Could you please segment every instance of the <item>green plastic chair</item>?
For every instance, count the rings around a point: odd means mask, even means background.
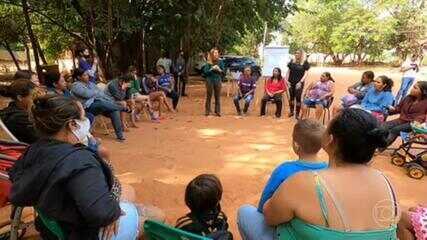
[[[149,240],[212,240],[212,239],[184,231],[156,221],[147,220],[144,224],[144,236]]]
[[[50,218],[43,214],[40,210],[36,209],[35,209],[43,224],[44,225],[48,228],[48,230],[60,240],[65,240],[66,238],[64,233],[62,229],[58,223],[54,220]]]

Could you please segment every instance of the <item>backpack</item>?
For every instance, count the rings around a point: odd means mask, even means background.
[[[210,213],[203,216],[197,216],[194,214],[190,213],[183,217],[178,219],[176,227],[186,231],[201,235],[210,238],[214,240],[233,240],[233,234],[228,230],[229,227],[226,215],[222,211],[217,213]]]

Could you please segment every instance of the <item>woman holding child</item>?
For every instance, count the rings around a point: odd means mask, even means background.
[[[239,224],[243,239],[277,239],[332,240],[336,239],[371,240],[396,240],[396,225],[399,220],[396,196],[392,186],[386,177],[379,171],[367,165],[371,161],[376,148],[386,146],[386,135],[379,127],[378,121],[370,114],[360,109],[345,109],[335,118],[331,121],[323,137],[322,146],[329,156],[329,168],[318,172],[299,172],[281,184],[271,199],[266,202],[263,208],[264,215],[250,214],[245,214],[245,207],[239,210]],[[246,227],[248,221],[258,222]],[[354,179],[364,179],[362,184]],[[268,226],[261,223],[265,221]]]

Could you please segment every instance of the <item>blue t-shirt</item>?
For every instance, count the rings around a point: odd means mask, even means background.
[[[387,110],[389,106],[393,105],[394,98],[393,94],[389,91],[383,91],[379,92],[372,86],[367,92],[362,101],[361,106],[364,110],[367,110],[375,112],[387,113]]]
[[[280,187],[280,185],[290,177],[295,174],[302,171],[312,171],[324,169],[328,167],[328,164],[324,162],[312,162],[301,160],[294,161],[288,162],[283,163],[276,168],[271,175],[269,180],[266,185],[263,191],[258,207],[258,211],[262,213],[264,205],[274,194],[276,190]]]

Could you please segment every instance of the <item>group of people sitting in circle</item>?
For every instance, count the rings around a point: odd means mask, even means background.
[[[419,221],[424,221],[426,206],[417,206],[401,214],[394,188],[388,179],[381,172],[369,166],[376,148],[386,147],[388,135],[372,114],[358,108],[346,108],[336,115],[326,128],[318,122],[310,119],[299,120],[293,129],[292,146],[299,160],[285,162],[274,170],[261,195],[258,207],[245,205],[238,209],[237,220],[242,239],[364,239],[412,239],[418,228]],[[56,222],[67,239],[135,239],[143,234],[143,223],[147,220],[165,221],[165,213],[155,207],[134,202],[134,193],[131,187],[120,185],[111,166],[101,155],[101,148],[85,140],[91,138],[85,109],[80,101],[57,95],[45,95],[35,99],[31,111],[34,126],[42,136],[32,144],[10,172],[10,177],[13,184],[10,199],[16,206],[34,206],[39,213],[35,226],[44,239],[55,239],[45,220]],[[176,227],[197,234],[216,239],[232,239],[227,217],[221,207],[223,188],[219,179],[211,174],[202,174],[191,181],[185,189],[185,202],[191,212],[177,220]],[[328,161],[319,157],[318,152],[323,148],[329,156]],[[363,185],[353,179],[364,179]]]
[[[152,122],[159,122],[161,117],[161,107],[165,106],[168,111],[173,112],[177,110],[179,95],[174,89],[174,77],[170,74],[166,74],[164,67],[160,65],[156,67],[158,75],[146,75],[140,78],[135,67],[131,66],[126,73],[110,81],[107,85],[97,84],[93,81],[88,70],[75,69],[72,76],[65,72],[61,73],[52,72],[44,74],[45,86],[41,86],[35,73],[17,73],[10,85],[2,86],[0,90],[1,96],[13,99],[7,108],[0,110],[0,116],[5,124],[19,140],[30,144],[37,138],[35,131],[26,129],[33,127],[28,117],[28,110],[31,105],[31,101],[37,96],[48,94],[58,95],[78,100],[82,105],[92,127],[96,116],[101,115],[110,118],[116,137],[120,142],[125,140],[124,132],[128,131],[127,115],[129,115],[131,127],[137,128],[136,122],[141,118],[141,113],[146,112]],[[172,98],[172,105],[168,102],[168,98]]]
[[[9,173],[12,184],[10,200],[15,206],[33,206],[37,211],[36,227],[43,239],[58,239],[49,224],[54,222],[67,239],[134,239],[143,236],[143,223],[147,220],[165,221],[165,213],[157,207],[135,202],[135,193],[132,187],[121,184],[114,174],[109,152],[90,132],[94,116],[101,114],[111,118],[118,139],[124,139],[121,112],[131,112],[138,116],[137,103],[147,108],[151,115],[156,118],[156,105],[166,104],[170,110],[176,109],[179,97],[173,90],[173,78],[165,73],[164,67],[158,66],[158,78],[148,75],[141,79],[136,77],[136,70],[131,67],[127,73],[110,82],[103,90],[93,83],[87,71],[76,71],[70,88],[64,74],[46,75],[47,89],[43,89],[34,77],[16,79],[8,86],[0,87],[0,95],[13,99],[8,107],[0,111],[0,117],[11,132],[21,141],[31,144]],[[317,121],[307,119],[299,120],[293,128],[292,146],[299,159],[295,161],[286,161],[275,169],[262,192],[258,206],[245,205],[238,209],[237,220],[240,234],[243,239],[353,239],[357,240],[396,239],[414,239],[425,234],[427,205],[413,206],[407,211],[400,214],[399,201],[393,186],[383,174],[369,165],[376,150],[385,148],[396,138],[399,132],[409,130],[408,124],[413,121],[425,121],[427,101],[427,82],[419,81],[405,98],[398,105],[393,105],[391,91],[392,81],[383,75],[375,79],[373,72],[365,72],[360,83],[348,88],[349,95],[342,98],[342,106],[335,108],[334,117],[326,128]],[[233,235],[229,230],[228,219],[221,207],[223,188],[219,179],[213,174],[201,174],[191,181],[185,189],[185,202],[190,212],[177,220],[176,228],[215,239],[232,239]],[[288,76],[288,85],[281,76],[280,69],[275,69],[272,79],[267,80],[266,93],[263,104],[273,99],[278,106],[276,117],[281,115],[281,98],[289,84],[293,110],[289,115],[299,116],[302,102],[302,114],[306,116],[306,107],[326,106],[326,102],[334,94],[334,81],[330,74],[324,73],[319,81],[309,85],[304,94],[304,101],[297,96],[303,96],[304,83]],[[246,114],[256,86],[256,80],[251,78],[249,69],[245,69],[238,96],[234,100],[239,113]],[[309,67],[303,62],[296,61],[298,74],[303,79]],[[386,115],[401,114],[398,119],[381,124],[377,112],[382,113],[385,121]],[[206,76],[220,71],[213,66],[205,69]],[[325,149],[329,159],[320,159],[318,151]],[[238,102],[245,99],[245,104],[242,113]],[[172,107],[167,104],[166,97],[172,98]],[[364,179],[363,185],[353,179]],[[215,90],[215,83],[207,85]]]

